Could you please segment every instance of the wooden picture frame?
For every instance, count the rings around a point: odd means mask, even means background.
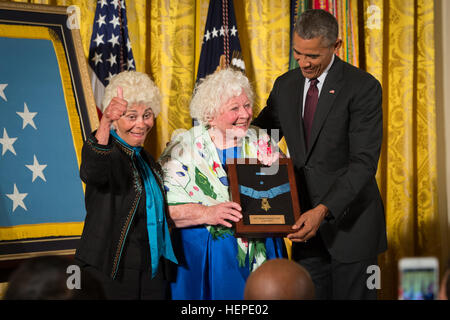
[[[237,159],[236,163],[227,163],[228,177],[232,197],[232,201],[239,203],[242,208],[243,218],[235,224],[235,234],[239,237],[255,238],[276,236],[274,237],[283,237],[292,232],[291,228],[300,216],[300,208],[292,160],[288,158],[283,158],[270,167],[265,166],[254,159]]]
[[[0,261],[14,261],[46,254],[56,254],[73,255],[82,231],[85,216],[84,199],[84,186],[79,178],[82,145],[90,133],[97,128],[99,122],[78,26],[75,6],[68,7],[17,3],[0,3],[0,38],[2,50],[0,57],[5,62],[0,68],[0,134],[2,167],[7,169],[0,173],[2,177],[0,183]],[[49,192],[44,189],[52,183],[56,183]],[[47,193],[51,193],[49,198],[43,197]],[[54,207],[46,207],[50,202]]]

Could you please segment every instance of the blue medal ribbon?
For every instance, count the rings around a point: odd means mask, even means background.
[[[240,185],[239,186],[240,193],[252,198],[259,199],[266,198],[268,199],[277,197],[277,196],[285,193],[290,191],[290,186],[289,182],[284,184],[276,187],[274,187],[268,190],[260,191],[254,189],[246,186]]]

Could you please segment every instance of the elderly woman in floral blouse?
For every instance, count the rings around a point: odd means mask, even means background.
[[[180,251],[177,255],[179,262],[176,282],[171,286],[173,299],[242,299],[246,280],[251,272],[268,259],[281,257],[284,250],[283,239],[268,239],[248,240],[234,237],[232,222],[238,222],[242,217],[240,204],[231,201],[225,163],[230,158],[258,158],[271,161],[276,153],[270,155],[271,149],[267,135],[258,136],[259,130],[249,125],[252,119],[253,92],[248,80],[241,72],[230,69],[223,69],[208,76],[198,84],[190,105],[190,115],[200,123],[188,131],[175,136],[161,156],[160,160],[163,170],[170,215],[176,226],[173,233],[174,245]]]

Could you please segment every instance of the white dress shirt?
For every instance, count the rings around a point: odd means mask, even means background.
[[[317,84],[319,96],[320,97],[321,90],[329,70],[331,67],[333,63],[335,58],[334,53],[329,64],[322,74],[317,78],[318,82]],[[304,107],[308,90],[310,86],[310,83],[311,79],[306,78],[305,81],[304,85],[303,98],[302,117],[303,117],[304,111]]]

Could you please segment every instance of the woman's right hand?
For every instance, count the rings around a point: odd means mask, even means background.
[[[228,221],[237,222],[242,218],[241,210],[242,210],[239,204],[234,202],[225,202],[214,205],[208,206],[196,203],[189,203],[177,205],[169,205],[169,211],[170,217],[177,228],[182,228],[203,225],[222,225],[226,227],[232,227],[232,224]]]
[[[102,120],[105,118],[105,121],[108,121],[110,125],[112,122],[117,120],[121,118],[126,113],[128,104],[127,101],[123,99],[123,90],[121,87],[117,87],[117,96],[113,98],[103,113]]]
[[[232,227],[232,225],[229,221],[238,222],[242,217],[241,211],[242,209],[238,203],[234,202],[225,202],[216,205],[210,206],[204,206],[204,212],[205,224],[210,225],[222,225],[226,227]]]
[[[111,124],[115,121],[120,119],[126,112],[128,103],[123,98],[123,90],[121,87],[117,87],[117,96],[113,98],[109,104],[103,112],[102,117],[100,121],[99,127],[95,136],[99,144],[103,145],[107,145],[109,140],[109,136]]]

